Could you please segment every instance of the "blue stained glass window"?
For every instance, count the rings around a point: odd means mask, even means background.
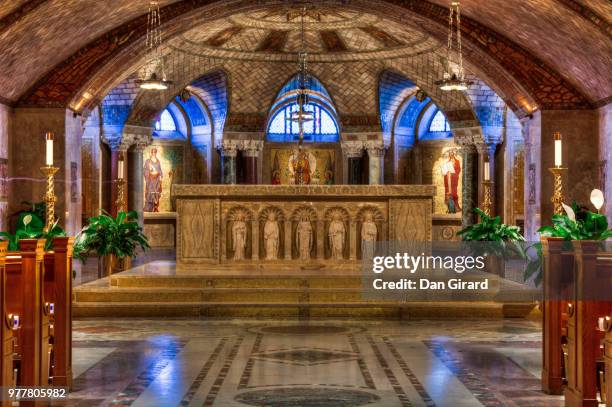
[[[304,110],[313,114],[313,120],[304,123],[304,140],[315,142],[331,142],[338,141],[339,137],[338,125],[332,115],[325,109],[314,103],[309,103],[305,105]],[[298,111],[299,107],[297,103],[292,103],[277,111],[269,123],[268,130],[268,139],[272,141],[287,142],[295,141],[299,140],[299,123],[290,120],[292,114]]]
[[[166,108],[160,116],[160,118],[155,124],[155,129],[158,131],[176,131],[177,129],[176,124],[174,118],[170,112]]]
[[[450,127],[448,121],[442,112],[442,111],[438,110],[434,116],[430,124],[429,132],[446,132],[450,131]]]

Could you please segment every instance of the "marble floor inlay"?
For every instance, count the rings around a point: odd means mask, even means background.
[[[544,395],[539,389],[541,333],[539,324],[530,320],[426,321],[318,321],[234,320],[230,321],[125,319],[74,320],[74,362],[76,375],[73,389],[68,402],[47,404],[53,406],[94,406],[169,407],[185,406],[348,407],[364,406],[381,407],[483,407],[563,406],[562,397]]]

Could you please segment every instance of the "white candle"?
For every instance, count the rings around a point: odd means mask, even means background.
[[[484,180],[488,182],[489,180],[490,182],[490,164],[488,158],[484,163]]]
[[[124,177],[124,161],[121,157],[118,162],[118,179],[122,180]]]
[[[45,136],[46,142],[46,166],[51,167],[49,166],[53,166],[53,133],[48,132]]]
[[[559,168],[562,166],[562,145],[561,134],[557,132],[557,133],[554,134],[554,153],[555,151],[554,162],[556,167]]]
[[[598,318],[598,330],[600,331],[604,331],[605,329],[604,319],[605,318],[602,317]]]

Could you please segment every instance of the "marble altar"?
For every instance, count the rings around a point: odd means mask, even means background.
[[[177,216],[177,267],[201,264],[281,264],[314,265],[325,267],[356,263],[361,257],[361,239],[416,241],[432,240],[432,217],[435,186],[430,185],[184,185],[177,184],[172,187],[172,196],[176,200]]]

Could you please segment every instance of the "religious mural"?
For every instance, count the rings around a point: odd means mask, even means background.
[[[456,147],[443,147],[438,158],[433,165],[433,182],[437,189],[437,195],[435,201],[435,213],[440,214],[460,214],[461,210],[462,176],[461,177],[462,165],[461,158]]]
[[[335,151],[330,149],[307,149],[303,150],[303,154],[298,154],[294,149],[271,149],[272,166],[271,183],[277,185],[296,184],[296,178],[301,177],[303,184],[324,185],[334,185],[335,170],[334,166],[335,160]]]
[[[144,179],[144,212],[169,212],[174,210],[173,203],[171,199],[171,188],[174,183],[183,183],[184,146],[180,145],[162,144],[154,144],[145,148],[144,155],[143,175]]]

